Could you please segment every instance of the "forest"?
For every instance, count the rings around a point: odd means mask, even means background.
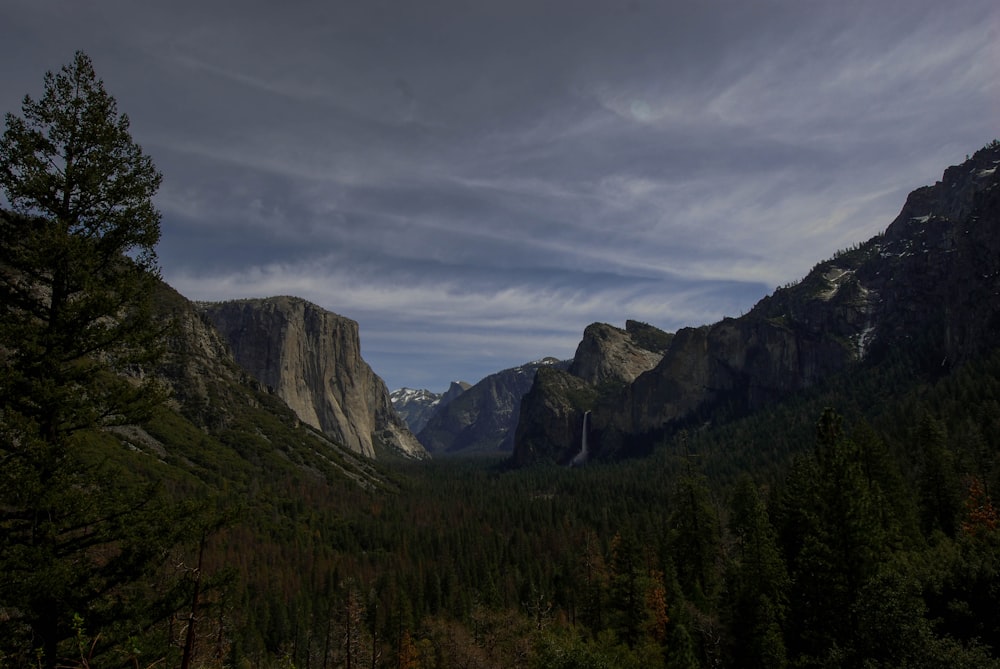
[[[207,400],[196,407],[152,373],[177,335],[176,324],[156,316],[166,305],[154,258],[160,218],[150,203],[161,177],[128,135],[128,125],[81,52],[72,65],[47,76],[43,98],[26,98],[23,118],[10,115],[0,145],[0,179],[9,208],[0,210],[0,288],[5,316],[0,321],[0,575],[0,667],[289,667],[361,669],[719,667],[1000,667],[1000,519],[990,497],[1000,484],[1000,349],[953,368],[941,367],[926,341],[854,368],[754,413],[719,405],[705,422],[671,425],[643,440],[653,445],[645,457],[590,463],[583,468],[513,467],[503,458],[352,463],[345,456],[309,450],[316,441],[280,403],[245,378],[205,381]],[[155,455],[135,444],[147,436]]]
[[[213,613],[201,621],[202,652],[234,665],[433,667],[828,667],[995,666],[1000,636],[997,512],[989,497],[997,485],[996,452],[1000,354],[987,361],[942,378],[915,384],[903,361],[842,380],[768,411],[728,421],[725,425],[669,435],[647,458],[567,469],[548,466],[514,470],[501,461],[463,460],[392,466],[392,491],[331,494],[327,486],[285,481],[284,498],[269,496],[241,527],[222,528],[213,539],[213,570],[232,579],[211,594]],[[872,403],[875,387],[898,399]]]

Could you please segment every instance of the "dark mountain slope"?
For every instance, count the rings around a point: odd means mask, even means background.
[[[198,308],[164,283],[158,293],[158,318],[173,321],[165,359],[156,374],[170,387],[171,399],[148,425],[131,427],[126,432],[134,446],[217,487],[223,480],[247,482],[255,478],[303,474],[329,481],[345,479],[368,486],[380,484],[381,477],[369,461],[315,429],[304,424],[279,397],[237,365],[227,343]]]
[[[593,448],[598,453],[629,452],[640,437],[665,431],[697,416],[708,421],[719,406],[751,412],[859,364],[877,364],[904,348],[924,373],[943,374],[953,365],[972,359],[994,343],[1000,324],[1000,180],[1000,145],[994,142],[961,165],[947,169],[939,183],[914,191],[885,233],[816,266],[800,283],[780,289],[762,300],[746,315],[699,328],[684,328],[674,336],[658,366],[634,379],[617,397],[574,409],[579,417],[585,409],[593,409]],[[518,457],[517,452],[528,445],[517,442],[515,460],[524,461],[539,457],[566,462],[575,452],[569,442],[531,445],[532,458]],[[543,421],[544,411],[525,408],[522,413]],[[517,433],[531,435],[533,426],[524,424]],[[534,401],[554,403],[533,393]]]
[[[546,358],[487,376],[450,402],[441,406],[418,435],[419,440],[433,454],[461,454],[510,452],[513,446],[514,430],[518,422],[521,399],[531,387],[536,371],[545,368],[565,368],[569,362]]]
[[[602,323],[588,325],[568,370],[541,370],[521,405],[523,419],[518,424],[515,440],[519,446],[514,455],[515,463],[524,464],[538,460],[550,460],[556,451],[567,459],[580,450],[583,436],[583,412],[618,395],[641,374],[654,367],[661,359],[673,336],[652,326],[629,320],[624,330]]]

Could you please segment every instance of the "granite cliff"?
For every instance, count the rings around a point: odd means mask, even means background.
[[[580,449],[582,440],[582,428],[585,412],[595,405],[598,395],[594,385],[565,371],[540,368],[529,391],[522,399],[520,410],[520,419],[515,429],[514,448],[512,460],[515,465],[525,465],[537,462],[558,462],[566,465]]]
[[[661,360],[672,336],[650,325],[628,320],[624,330],[605,323],[594,323],[586,328],[569,369],[569,373],[591,384],[614,383],[630,383],[641,374],[655,366]]]
[[[520,407],[520,419],[515,432],[513,462],[520,465],[540,460],[566,463],[581,449],[583,413],[594,409],[620,393],[639,376],[659,363],[672,338],[670,334],[649,325],[629,320],[624,330],[605,323],[594,323],[587,327],[568,369],[540,369],[529,392],[525,394]]]
[[[239,365],[283,400],[304,423],[314,427],[351,450],[369,457],[393,453],[412,458],[426,458],[426,452],[393,408],[385,384],[361,358],[358,323],[291,296],[201,304],[203,311],[229,344]]]
[[[914,191],[886,232],[816,265],[802,281],[776,290],[743,316],[676,332],[657,365],[623,384],[620,390],[573,406],[579,424],[583,410],[593,409],[591,450],[606,457],[629,450],[631,443],[697,417],[710,421],[714,408],[724,404],[747,412],[807,388],[854,365],[874,364],[901,349],[928,373],[941,373],[994,345],[1000,326],[1000,143],[993,143],[959,166],[948,167],[940,182]],[[547,379],[546,384],[527,395],[515,448],[515,461],[524,463],[539,459],[567,462],[575,453],[578,426],[561,438],[555,429],[567,411],[565,399],[551,396],[564,391]],[[594,379],[599,375],[590,366],[574,361],[573,369]],[[621,364],[605,356],[609,366]]]
[[[191,475],[213,486],[226,479],[236,488],[267,469],[270,476],[286,474],[331,482],[344,478],[366,488],[383,487],[384,481],[374,462],[352,451],[300,420],[280,398],[238,365],[227,342],[199,307],[162,282],[156,292],[154,317],[167,328],[163,359],[152,372],[169,391],[169,398],[162,410],[157,410],[150,422],[113,429],[132,451],[152,456],[159,464],[178,469],[181,479]]]

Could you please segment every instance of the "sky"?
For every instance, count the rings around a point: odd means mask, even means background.
[[[571,358],[588,323],[639,320],[670,331],[742,314],[778,286],[799,279],[817,262],[885,230],[912,189],[938,181],[944,169],[1000,136],[1000,4],[993,0],[566,0],[3,0],[0,4],[0,111],[19,114],[24,94],[40,97],[44,72],[59,69],[83,49],[164,178],[155,201],[163,217],[159,257],[164,279],[192,301],[294,294],[359,322],[363,357],[388,386],[445,390],[452,379],[475,382],[491,373],[547,356]]]

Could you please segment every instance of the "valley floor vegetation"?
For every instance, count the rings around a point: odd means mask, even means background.
[[[1000,646],[1000,517],[989,496],[1000,482],[995,444],[1000,436],[1000,354],[981,366],[900,393],[898,402],[868,403],[893,382],[879,369],[766,411],[712,428],[670,435],[646,458],[574,469],[547,466],[514,470],[483,460],[394,465],[381,491],[342,488],[333,498],[328,484],[301,476],[276,484],[250,516],[256,520],[223,529],[212,539],[213,570],[232,570],[233,582],[215,593],[197,635],[201,657],[239,666],[380,667],[995,667]],[[824,406],[841,402],[842,414]]]
[[[129,468],[160,479],[165,490],[160,521],[186,527],[152,570],[119,591],[121,618],[94,618],[86,606],[70,619],[70,635],[58,645],[59,664],[71,666],[318,667],[448,668],[455,667],[995,667],[1000,646],[1000,519],[990,497],[1000,483],[995,445],[1000,437],[1000,360],[998,355],[944,378],[912,384],[912,371],[869,370],[751,416],[665,436],[647,457],[572,469],[544,466],[510,470],[501,459],[379,464],[369,486],[290,463],[260,433],[274,428],[259,423],[232,424],[210,437],[172,412],[158,412],[145,429],[176,453],[153,467],[144,453],[127,453]],[[6,645],[8,666],[34,665],[32,648]],[[177,499],[212,500],[185,523]],[[100,448],[122,448],[111,439]]]

